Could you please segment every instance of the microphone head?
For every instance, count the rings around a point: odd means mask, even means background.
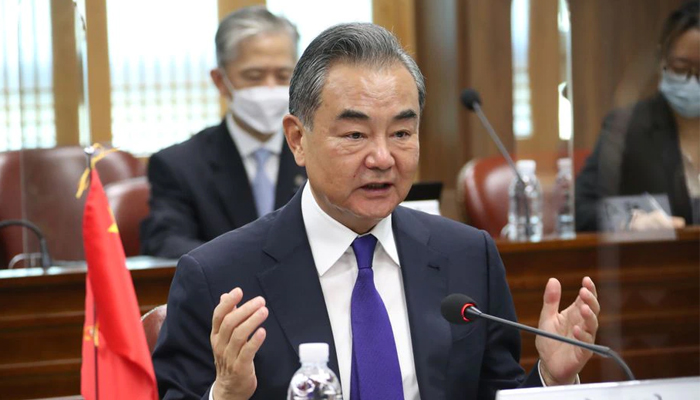
[[[449,322],[455,324],[465,324],[472,321],[465,320],[463,314],[463,310],[468,303],[474,307],[477,306],[475,301],[467,295],[457,293],[453,293],[445,297],[441,302],[441,312],[444,318]]]
[[[462,91],[460,98],[462,103],[462,104],[470,110],[474,111],[474,105],[477,104],[481,105],[481,100],[479,94],[476,90],[472,89],[466,89]]]

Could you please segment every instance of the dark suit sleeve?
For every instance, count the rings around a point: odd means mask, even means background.
[[[524,372],[519,363],[521,346],[519,332],[496,323],[488,322],[487,329],[487,342],[482,365],[478,399],[494,399],[498,390],[522,387],[533,387],[542,386],[537,369],[533,368],[528,375],[524,377]],[[484,311],[490,314],[509,320],[515,321],[516,317],[512,299],[505,275],[505,269],[494,242],[486,233],[482,232],[486,243],[488,268],[488,304]]]
[[[141,228],[142,254],[168,258],[178,258],[204,243],[198,237],[198,225],[191,196],[178,178],[177,174],[167,161],[157,154],[149,159],[148,176],[151,185],[150,214],[143,222]]]
[[[593,152],[586,161],[584,168],[576,178],[575,195],[576,231],[598,231],[598,209],[599,203],[604,197],[617,195],[620,178],[620,169],[627,127],[630,116],[630,111],[626,109],[611,112],[604,120],[600,135]]]
[[[161,330],[153,356],[153,361],[159,392],[161,399],[208,399],[208,392],[216,377],[211,345],[209,341],[213,311],[215,306],[203,269],[191,256],[185,255],[180,260],[170,289],[167,306],[167,316]]]

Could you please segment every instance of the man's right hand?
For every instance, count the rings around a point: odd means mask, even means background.
[[[223,294],[220,298],[220,303],[214,310],[212,322],[212,329],[210,338],[216,369],[216,380],[213,386],[213,400],[228,400],[249,399],[256,390],[257,384],[253,360],[255,355],[266,338],[266,330],[260,326],[269,314],[264,298],[257,297],[238,307],[243,295],[241,288],[235,288],[231,292]]]

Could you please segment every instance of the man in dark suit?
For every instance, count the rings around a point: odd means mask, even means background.
[[[372,24],[346,24],[327,29],[309,45],[296,67],[290,89],[290,114],[283,119],[286,138],[298,164],[306,167],[310,181],[285,207],[192,251],[180,260],[169,295],[167,316],[153,356],[160,394],[164,399],[284,399],[289,381],[298,366],[298,345],[305,342],[327,342],[330,348],[330,366],[340,378],[345,399],[492,399],[498,389],[572,383],[591,355],[574,347],[538,338],[539,364],[527,376],[519,365],[519,333],[482,321],[453,327],[440,316],[440,299],[453,292],[469,293],[484,311],[512,320],[515,314],[503,266],[491,237],[464,224],[397,206],[408,193],[419,159],[418,127],[425,96],[424,80],[416,65],[387,30]],[[599,309],[593,282],[586,277],[575,303],[559,313],[561,290],[558,280],[551,279],[546,288],[539,328],[589,342],[595,339]]]
[[[296,61],[298,34],[295,27],[286,19],[275,16],[262,7],[249,7],[230,14],[220,23],[216,36],[217,60],[219,66],[211,72],[212,79],[222,96],[229,100],[229,111],[221,124],[206,129],[186,141],[154,154],[149,161],[148,175],[151,185],[150,214],[141,227],[142,254],[175,258],[224,233],[246,224],[286,203],[306,180],[304,168],[297,166],[285,142],[281,120],[288,110],[288,84]]]

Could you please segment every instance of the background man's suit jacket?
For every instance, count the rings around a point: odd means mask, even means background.
[[[258,217],[250,183],[243,162],[226,125],[223,121],[220,125],[206,129],[184,142],[165,149],[153,155],[149,160],[148,177],[151,184],[150,215],[141,224],[141,253],[155,256],[177,258],[198,246],[224,233],[251,222]],[[275,209],[287,203],[306,179],[304,168],[297,166],[285,141],[281,152],[276,192]]]
[[[270,313],[264,325],[268,335],[255,359],[258,387],[253,399],[284,399],[288,383],[298,366],[298,345],[307,342],[325,342],[330,344],[330,367],[338,374],[338,367],[334,341],[322,291],[304,226],[301,210],[301,189],[285,207],[235,231],[227,233],[186,255],[180,260],[169,294],[168,311],[153,357],[161,397],[168,399],[205,399],[216,375],[210,343],[211,318],[220,296],[238,286],[243,289],[244,302],[258,295],[265,296]],[[440,303],[444,296],[457,292],[471,295],[484,312],[515,320],[515,312],[501,259],[492,240],[483,232],[453,221],[398,206],[393,215],[393,228],[403,276],[417,379],[422,399],[493,399],[496,389],[542,385],[535,370],[526,377],[519,364],[520,344],[519,333],[482,321],[460,326],[451,325],[441,317]]]
[[[639,102],[633,106],[613,111],[604,120],[603,127],[595,148],[576,180],[576,220],[577,230],[586,231],[598,230],[598,204],[601,199],[612,196],[639,195],[645,192],[652,194],[668,194],[672,215],[683,217],[689,224],[693,222],[692,206],[687,187],[678,139],[678,131],[671,109],[662,94]]]

